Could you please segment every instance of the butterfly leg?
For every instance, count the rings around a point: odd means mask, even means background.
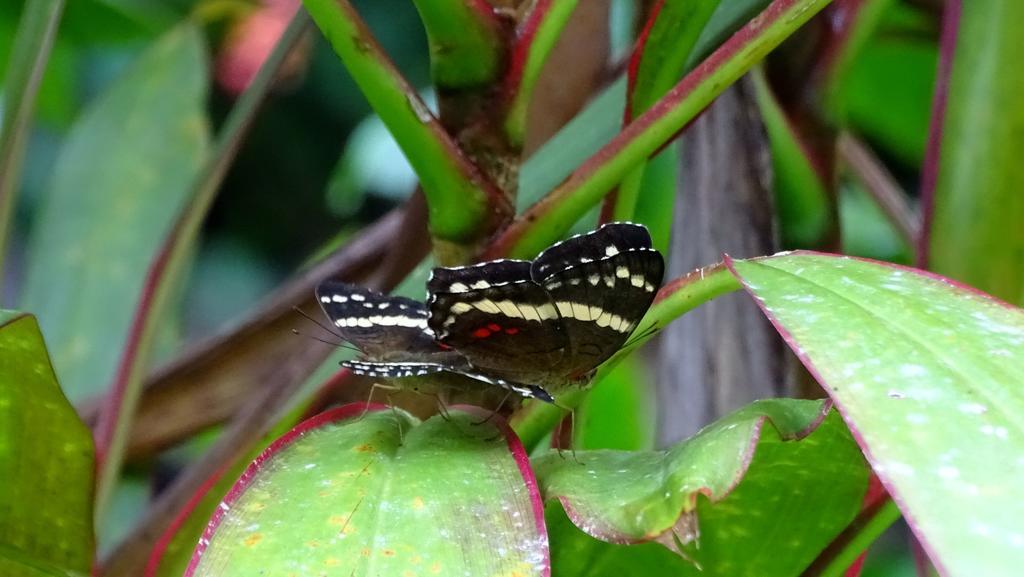
[[[565,409],[569,411],[569,425],[567,434],[564,433],[565,419],[561,420],[553,433],[553,443],[558,454],[563,459],[565,459],[563,446],[567,444],[573,460],[578,464],[584,465],[578,458],[573,441],[574,433],[576,429],[575,419],[576,415],[575,409]]]
[[[452,421],[451,415],[448,409],[444,399],[442,397],[441,393],[436,393],[432,395],[436,401],[437,405],[438,412],[445,421],[450,422]]]
[[[485,418],[483,420],[472,422],[473,425],[478,426],[482,425],[492,420],[501,410],[513,392],[509,389],[496,408]]]
[[[359,420],[363,418],[369,410],[370,405],[372,404],[373,396],[378,389],[385,391],[395,391],[399,390],[399,387],[383,384],[384,383],[375,382],[370,387],[369,395],[364,403],[364,408],[359,417]],[[388,404],[391,405],[391,395],[385,395],[388,400]]]
[[[397,427],[399,438],[399,446],[404,445],[404,431],[401,423],[401,418],[396,407],[393,402],[392,395],[389,393],[385,395],[387,399],[387,403],[390,408]],[[396,387],[388,387],[382,386],[381,388],[392,391],[392,392],[399,389]]]

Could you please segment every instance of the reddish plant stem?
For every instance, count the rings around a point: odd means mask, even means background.
[[[934,196],[940,167],[943,130],[949,87],[949,81],[955,54],[961,11],[961,0],[947,0],[943,18],[943,25],[940,41],[940,51],[928,138],[921,174],[921,226],[917,240],[917,252],[916,267],[924,269],[928,267],[931,225],[933,220]]]

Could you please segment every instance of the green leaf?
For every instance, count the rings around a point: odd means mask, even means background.
[[[417,425],[411,416],[376,405],[368,413],[363,405],[350,405],[323,414],[302,424],[280,440],[251,465],[217,511],[186,575],[247,575],[295,570],[306,573],[402,575],[402,571],[431,575],[549,574],[547,544],[539,498],[522,447],[506,428],[473,424],[481,419],[479,414],[453,410],[449,421],[439,416]]]
[[[34,224],[22,307],[37,313],[51,349],[53,362],[66,393],[73,402],[101,393],[112,379],[148,266],[186,199],[208,147],[208,129],[204,109],[207,91],[206,56],[198,30],[184,25],[169,32],[143,54],[117,81],[83,111],[58,158],[40,216]]]
[[[837,414],[828,410],[829,406],[818,401],[768,400],[754,403],[705,428],[698,435],[663,452],[577,451],[580,464],[553,453],[535,460],[535,469],[545,500],[559,499],[575,524],[590,535],[612,543],[632,543],[655,540],[680,551],[694,563],[680,566],[679,575],[766,576],[798,575],[858,513],[867,484],[868,472],[855,442]]]
[[[34,575],[89,574],[93,559],[92,499],[94,462],[91,434],[64,397],[53,373],[43,340],[34,316],[0,310],[0,350],[4,359],[0,364],[0,477],[3,481],[0,500],[0,575]]]
[[[948,94],[944,117],[939,120],[938,165],[934,189],[928,265],[930,269],[978,287],[1011,302],[1024,304],[1024,226],[1024,166],[1022,162],[1024,125],[1024,68],[1019,60],[1024,50],[1019,24],[1024,21],[1024,3],[1016,0],[990,0],[986,2],[954,2],[961,13],[948,85]]]
[[[1024,391],[1020,386],[1024,368],[1024,311],[937,276],[902,267],[846,257],[804,253],[791,253],[763,259],[731,263],[737,274],[798,355],[836,402],[876,471],[934,561],[948,575],[1015,575],[1024,561],[1024,538],[1020,521],[1024,516],[1024,495],[1020,481],[1024,476]]]
[[[689,574],[692,569],[691,563],[662,545],[654,542],[625,545],[613,544],[593,538],[577,528],[568,517],[559,503],[555,502],[546,506],[546,521],[549,535],[552,564],[556,569],[558,577],[632,577],[647,576],[670,577]]]

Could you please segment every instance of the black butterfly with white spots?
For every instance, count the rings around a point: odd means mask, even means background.
[[[629,223],[609,223],[592,232],[573,237],[547,248],[534,260],[496,260],[463,267],[435,268],[427,284],[427,303],[384,295],[351,285],[327,280],[317,288],[317,300],[343,338],[361,349],[363,360],[342,363],[357,374],[392,379],[453,373],[506,389],[521,396],[555,402],[550,392],[589,382],[596,368],[622,347],[654,300],[664,274],[664,263],[645,226]]]

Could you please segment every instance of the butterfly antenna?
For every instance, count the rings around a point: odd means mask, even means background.
[[[315,340],[335,347],[347,349],[357,352],[361,352],[356,348],[343,342],[333,342],[316,336],[303,333],[295,329],[291,329],[293,334]]]
[[[344,340],[343,336],[324,324],[322,322],[305,312],[297,306],[293,306],[292,309],[306,319],[313,323],[324,331],[337,338],[340,340]]]

